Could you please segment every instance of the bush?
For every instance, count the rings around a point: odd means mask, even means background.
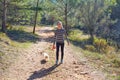
[[[72,41],[74,45],[78,45],[82,47],[83,48],[85,48],[85,45],[88,44],[89,36],[84,34],[83,33],[82,31],[74,29],[73,29],[71,30],[70,30],[69,34],[69,38],[71,41],[71,43]]]
[[[98,52],[104,52],[105,54],[106,50],[106,49],[108,45],[106,40],[105,39],[101,39],[95,38],[94,41],[94,45],[96,48]]]
[[[96,50],[94,46],[92,45],[85,45],[85,49],[91,51],[95,51]]]
[[[108,46],[108,44],[104,51],[104,53],[110,53],[115,52],[115,48],[111,46]]]
[[[6,26],[7,29],[12,29],[13,27],[11,24],[7,23]]]
[[[91,51],[95,51],[101,53],[110,53],[115,51],[115,48],[111,46],[109,46],[109,43],[104,39],[95,37],[94,40],[93,45],[91,45],[90,37],[87,35],[83,34],[83,32],[79,30],[73,29],[75,30],[71,30],[69,33],[69,39],[74,43],[72,44],[77,45],[84,49]]]
[[[112,60],[113,66],[116,67],[120,67],[120,59],[116,58]]]

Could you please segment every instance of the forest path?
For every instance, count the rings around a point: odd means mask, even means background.
[[[53,38],[53,28],[49,27],[43,27],[39,30],[37,30],[37,34],[39,34],[40,38],[40,40],[33,45],[28,49],[23,50],[19,57],[19,60],[18,60],[13,64],[9,67],[8,71],[5,73],[4,74],[1,80],[106,80],[104,74],[96,69],[92,67],[89,65],[89,61],[84,57],[82,53],[74,49],[73,48],[72,44],[69,45],[69,47],[66,43],[65,48],[64,63],[57,66],[53,64],[55,64],[55,51],[51,50],[52,44],[51,42]],[[44,51],[49,54],[50,58],[50,59],[47,63],[43,62],[43,55],[41,55],[41,52]]]

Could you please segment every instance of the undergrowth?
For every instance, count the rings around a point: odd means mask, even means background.
[[[116,52],[116,50],[113,46],[109,46],[106,40],[104,39],[95,37],[93,44],[92,46],[89,42],[90,38],[86,33],[85,35],[82,31],[78,30],[72,30],[71,32],[70,30],[69,37],[70,40],[73,44],[74,45],[81,48],[82,53],[84,53],[84,54],[88,59],[88,60],[92,62],[99,68],[103,69],[103,70],[108,72],[109,74],[107,75],[114,76],[113,80],[119,80],[120,70],[120,54],[119,54],[120,52]]]

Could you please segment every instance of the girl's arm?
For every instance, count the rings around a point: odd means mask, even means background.
[[[69,42],[70,42],[67,36],[66,30],[65,32],[65,36],[68,44],[69,46]]]
[[[56,39],[56,29],[54,32],[54,38],[53,45],[55,45]]]

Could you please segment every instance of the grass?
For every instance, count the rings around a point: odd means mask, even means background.
[[[33,32],[29,30],[31,29],[23,26],[18,26],[16,27],[11,28],[13,29],[8,29],[6,34],[1,32],[0,33],[0,41],[5,43],[6,44],[7,44],[14,47],[18,47],[23,48],[21,47],[25,48],[29,47],[32,43],[34,43],[39,40],[39,36],[35,34],[31,33]]]
[[[109,49],[108,47],[108,51],[112,50],[112,52],[107,53],[101,52],[96,51],[96,49],[94,52],[94,47],[95,49],[97,45],[98,46],[101,47],[103,49],[104,49],[103,46],[104,46],[104,48],[107,44],[104,39],[95,39],[98,41],[96,41],[96,45],[94,46],[95,45],[90,45],[89,42],[89,36],[85,34],[81,33],[83,32],[79,30],[72,30],[70,33],[69,38],[73,44],[74,46],[79,47],[79,48],[84,55],[91,63],[91,64],[99,69],[103,70],[106,74],[107,72],[108,77],[112,78],[112,80],[120,80],[120,76],[119,78],[120,72],[120,54],[113,51],[114,50],[114,49],[110,47]],[[100,40],[100,45],[100,46],[99,45],[99,44],[97,44]],[[103,45],[105,44],[105,46]],[[87,49],[86,47],[87,45]]]
[[[32,34],[32,30],[31,26],[30,28],[22,26],[15,26],[11,29],[9,29],[8,28],[7,33],[4,33],[0,32],[0,64],[3,64],[0,66],[0,70],[5,70],[12,64],[10,63],[14,63],[17,59],[18,56],[21,52],[21,50],[28,48],[33,44],[37,42],[39,40],[39,36],[35,34]]]
[[[90,62],[91,66],[93,66],[98,69],[102,70],[106,75],[107,73],[107,77],[111,79],[112,80],[120,80],[116,78],[119,78],[120,72],[120,67],[119,66],[120,62],[119,64],[120,59],[117,54],[106,54],[108,55],[104,54],[101,54],[96,52],[92,52],[87,50],[82,50],[84,49],[79,48],[80,50],[83,54],[88,60]],[[80,55],[79,57],[81,57]],[[115,74],[117,75],[114,75]]]
[[[89,40],[89,36],[84,34],[83,33],[82,31],[78,30],[75,29],[75,30],[70,31],[69,33],[69,37],[68,37],[73,44],[77,46],[80,46],[81,48],[85,48],[85,44],[87,44]],[[78,35],[78,33],[79,33],[79,34]]]
[[[7,36],[12,40],[14,41],[21,42],[21,43],[24,42],[35,42],[40,39],[39,38],[37,35],[36,35],[29,32],[27,32],[23,30],[22,30],[21,26],[19,29],[8,30],[7,32]]]
[[[5,53],[0,52],[0,59],[4,54]]]
[[[118,75],[117,80],[120,80],[120,76],[119,77]]]

